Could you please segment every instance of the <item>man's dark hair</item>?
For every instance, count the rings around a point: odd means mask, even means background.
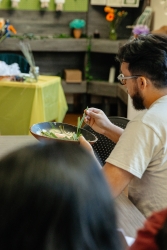
[[[120,48],[116,57],[116,58],[120,63],[124,62],[129,63],[129,68],[128,68],[132,75],[142,75],[150,79],[155,87],[158,88],[162,88],[167,87],[167,36],[165,35],[157,35],[149,34],[147,35],[141,35],[136,38],[134,38],[130,40]]]

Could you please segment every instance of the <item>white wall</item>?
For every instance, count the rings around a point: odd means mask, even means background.
[[[153,29],[155,29],[155,30],[160,28],[161,26],[166,25],[167,25],[167,15],[165,15],[165,8],[164,10],[165,5],[166,5],[166,13],[167,11],[167,0],[166,0],[166,4],[162,5],[161,2],[160,4],[161,0],[151,0],[151,6],[153,10],[154,14]]]

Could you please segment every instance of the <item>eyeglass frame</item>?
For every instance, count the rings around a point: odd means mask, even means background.
[[[117,78],[119,81],[119,82],[121,85],[125,85],[126,83],[127,82],[124,83],[121,81],[126,80],[140,77],[142,75],[129,76],[125,77],[122,73],[120,74],[119,74]]]

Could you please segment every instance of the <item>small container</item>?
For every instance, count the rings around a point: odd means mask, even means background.
[[[68,83],[81,83],[82,81],[82,72],[80,70],[76,69],[66,69],[64,70],[65,74],[65,81]]]
[[[98,29],[96,29],[94,33],[94,38],[100,38],[100,35]]]
[[[115,77],[115,67],[111,67],[110,69],[109,76],[109,81],[108,79],[109,83],[114,83]]]
[[[39,74],[39,67],[37,66],[35,66],[34,69],[31,67],[30,66],[30,70],[29,74],[31,78],[34,78],[33,70],[36,75],[38,79]]]

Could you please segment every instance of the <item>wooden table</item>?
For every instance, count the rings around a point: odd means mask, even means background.
[[[124,231],[126,236],[129,236],[135,238],[137,229],[141,227],[142,226],[145,219],[145,218],[140,212],[131,202],[123,193],[116,199],[116,207],[118,222],[118,227],[123,229]],[[12,151],[18,148],[34,143],[40,143],[32,136],[0,136],[0,158]]]
[[[62,122],[68,108],[67,105],[63,89],[62,90],[61,79],[62,78],[54,76],[39,76],[38,82],[18,82],[0,81],[0,135],[28,135],[30,126],[36,123],[50,121],[55,120],[58,122]]]
[[[135,238],[136,236],[137,230],[143,226],[143,222],[145,221],[145,217],[144,216],[132,203],[123,193],[118,197],[116,199],[116,207],[118,223],[118,227],[123,229],[125,233],[125,235],[131,237]]]

